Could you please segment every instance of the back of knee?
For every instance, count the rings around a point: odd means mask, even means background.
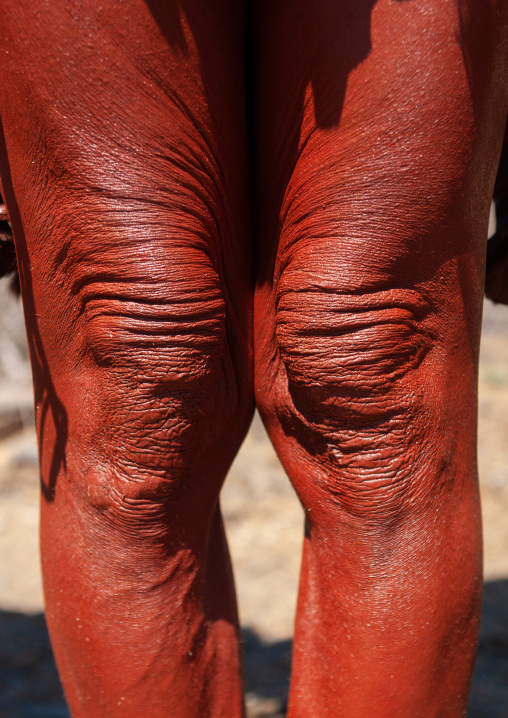
[[[277,411],[285,433],[300,447],[300,467],[295,466],[296,483],[303,483],[301,494],[306,502],[340,506],[348,512],[368,520],[383,521],[397,513],[412,496],[430,489],[416,477],[427,470],[423,457],[433,455],[428,446],[432,440],[427,429],[430,416],[426,393],[427,359],[435,340],[432,305],[422,292],[411,288],[387,288],[367,293],[340,292],[340,282],[327,290],[299,283],[295,292],[283,276],[278,288],[276,324],[277,345],[287,389],[285,406],[279,405]],[[301,465],[313,466],[314,475],[306,469],[304,479]]]
[[[281,281],[278,289],[276,331],[278,349],[287,374],[289,387],[298,409],[310,415],[318,424],[320,418],[328,424],[336,414],[337,421],[346,420],[349,424],[367,422],[397,410],[397,402],[404,402],[404,387],[408,387],[415,378],[432,344],[434,332],[428,320],[432,307],[431,302],[419,291],[409,288],[388,288],[368,293],[341,292],[339,283],[331,289],[300,287],[294,292],[289,283]]]
[[[85,498],[93,508],[126,521],[143,523],[163,514],[189,490],[189,482],[194,486],[196,503],[214,500],[224,471],[243,436],[249,416],[250,398],[247,393],[249,366],[237,366],[229,348],[226,303],[218,275],[202,253],[181,252],[159,277],[147,276],[145,267],[125,267],[120,260],[106,278],[99,272],[90,272],[76,281],[76,294],[80,301],[83,332],[83,349],[81,385],[76,391],[81,403],[74,439],[84,462],[95,468],[87,472]],[[215,452],[214,462],[210,462],[210,452]],[[200,488],[201,479],[210,485]],[[237,380],[243,370],[247,376]]]

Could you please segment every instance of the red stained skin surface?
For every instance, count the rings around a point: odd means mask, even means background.
[[[14,233],[34,376],[42,487],[42,558],[49,629],[72,716],[234,717],[244,715],[234,587],[218,500],[221,484],[248,427],[255,402],[307,515],[289,710],[289,717],[456,717],[464,714],[477,640],[481,579],[481,537],[476,469],[476,380],[488,217],[508,107],[507,0],[307,0],[238,2],[234,0],[18,3],[0,0],[0,94],[2,187]]]

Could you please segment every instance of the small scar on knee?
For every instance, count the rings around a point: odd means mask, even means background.
[[[165,507],[171,502],[178,485],[178,479],[165,477],[153,473],[148,476],[122,476],[118,474],[112,468],[102,467],[89,470],[86,475],[86,495],[88,504],[94,509],[104,513],[112,511],[115,515],[124,515],[137,516],[142,519],[164,511]]]
[[[103,511],[111,507],[112,501],[110,490],[110,484],[108,478],[104,472],[100,472],[96,470],[89,471],[87,478],[87,495],[91,504],[97,509]]]

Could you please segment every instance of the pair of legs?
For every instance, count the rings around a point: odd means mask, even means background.
[[[464,711],[476,645],[481,584],[481,538],[475,461],[476,377],[487,221],[508,103],[503,35],[507,28],[506,0],[337,0],[243,1],[153,0],[103,3],[57,0],[42,5],[2,0],[0,54],[1,165],[3,189],[14,231],[34,376],[42,483],[42,561],[50,632],[68,700],[75,718],[106,716],[242,716],[243,706],[234,590],[218,499],[224,477],[248,427],[255,402],[306,512],[306,530],[294,650],[289,716],[460,716]]]

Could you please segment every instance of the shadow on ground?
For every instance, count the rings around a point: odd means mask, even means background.
[[[482,624],[479,648],[478,652],[468,713],[468,718],[506,718],[508,714],[508,579],[485,582],[482,616]]]
[[[64,701],[49,642],[44,616],[2,611],[0,615],[0,718],[70,718]],[[508,714],[508,579],[485,583],[481,637],[469,709],[467,718],[505,718]],[[263,642],[251,629],[244,629],[243,634],[245,657],[246,687],[251,716],[284,716],[289,684],[291,640],[269,643]]]
[[[263,716],[270,718],[278,718],[286,715],[287,702],[289,687],[292,640],[287,640],[272,642],[265,642],[251,629],[246,628],[242,630],[247,711],[248,718],[255,718]]]
[[[44,614],[30,615],[0,611],[0,718],[68,718],[69,713],[64,700],[49,641]]]

